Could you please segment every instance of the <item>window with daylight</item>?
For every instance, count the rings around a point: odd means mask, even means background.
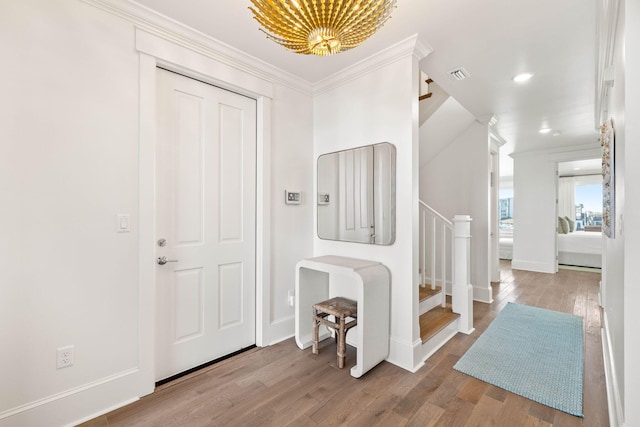
[[[513,190],[512,188],[500,188],[499,195],[499,228],[501,236],[511,236],[513,233],[513,209],[514,205]]]
[[[588,229],[594,230],[594,229],[602,226],[602,177],[599,175],[591,176],[577,177],[575,185],[575,225],[576,231]]]

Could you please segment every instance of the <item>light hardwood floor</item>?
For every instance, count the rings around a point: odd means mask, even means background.
[[[353,348],[348,353],[344,370],[336,368],[335,345],[330,339],[321,343],[319,356],[312,355],[310,349],[302,351],[297,348],[293,339],[265,348],[257,348],[157,388],[155,392],[137,402],[90,421],[82,426],[311,426],[315,425],[390,426],[608,426],[608,417],[601,340],[601,311],[598,305],[599,273],[564,270],[555,275],[511,270],[509,262],[501,261],[501,282],[493,284],[494,303],[490,304],[474,303],[474,320],[476,331],[469,336],[460,333],[429,359],[414,375],[385,361],[359,379],[351,378],[348,369],[356,362]],[[585,367],[583,406],[585,417],[579,418],[552,409],[455,371],[452,367],[509,301],[575,314],[584,317]]]

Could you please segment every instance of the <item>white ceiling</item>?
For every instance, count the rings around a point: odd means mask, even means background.
[[[478,119],[488,119],[492,114],[498,118],[497,131],[507,143],[502,147],[501,154],[570,145],[597,144],[598,135],[594,122],[596,27],[595,21],[596,1],[590,0],[398,0],[396,9],[385,26],[362,45],[352,50],[328,57],[319,57],[294,54],[266,38],[249,9],[250,0],[136,0],[141,4],[170,17],[242,51],[302,78],[313,84],[397,42],[415,34],[434,51],[422,61],[421,68]],[[463,66],[471,77],[458,82],[448,75],[449,70]],[[512,82],[512,76],[525,71],[534,73],[534,77],[525,85]],[[550,127],[561,135],[542,135],[537,132],[542,127]],[[502,170],[509,170],[506,163]]]

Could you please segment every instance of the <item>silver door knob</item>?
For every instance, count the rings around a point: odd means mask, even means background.
[[[157,264],[162,265],[164,265],[169,262],[178,262],[178,260],[169,260],[165,257],[167,256],[157,257]]]

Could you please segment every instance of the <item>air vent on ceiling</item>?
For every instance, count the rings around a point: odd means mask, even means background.
[[[470,76],[470,75],[463,67],[459,67],[459,68],[453,70],[448,73],[455,79],[459,81],[464,79]]]

